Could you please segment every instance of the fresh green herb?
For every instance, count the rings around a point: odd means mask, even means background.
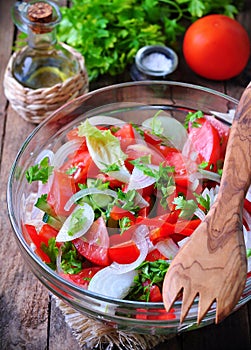
[[[70,167],[70,168],[66,170],[66,174],[71,175],[72,175],[76,172],[78,168],[75,166],[74,166]]]
[[[84,226],[87,220],[87,219],[84,215],[84,208],[79,208],[79,209],[72,213],[69,225],[68,231],[68,235],[72,236],[76,233],[80,231]]]
[[[223,169],[221,168],[222,169],[217,169],[217,172],[221,177],[223,173]]]
[[[246,249],[246,253],[248,259],[249,258],[251,257],[251,249]]]
[[[198,166],[198,169],[206,169],[207,168],[209,163],[205,161],[201,162]]]
[[[48,240],[48,247],[43,241],[41,244],[41,248],[49,257],[51,261],[48,265],[49,266],[54,270],[56,270],[56,261],[58,253],[58,248],[56,245],[56,239],[53,237]]]
[[[113,164],[109,165],[103,164],[105,167],[106,165],[106,167],[102,169],[102,172],[106,173],[114,171],[119,171],[120,169],[119,165],[117,164]]]
[[[71,8],[61,7],[62,20],[59,26],[57,36],[59,41],[65,42],[75,48],[84,56],[90,80],[92,80],[103,74],[108,73],[112,75],[116,75],[123,72],[126,66],[133,62],[135,55],[139,48],[146,45],[157,44],[165,45],[167,41],[171,46],[175,44],[178,36],[183,33],[188,25],[198,18],[210,13],[222,13],[232,17],[236,15],[244,0],[207,0],[206,2],[202,0],[179,0],[175,1],[165,0],[129,0],[125,1],[115,0],[73,0]]]
[[[65,242],[62,248],[61,266],[62,270],[66,273],[73,274],[80,272],[82,269],[82,261],[80,257],[79,257],[76,249],[72,242]]]
[[[40,181],[44,184],[47,183],[48,180],[53,171],[53,166],[50,166],[49,163],[49,158],[47,157],[45,157],[40,163],[30,167],[28,169],[26,172],[26,178],[28,182],[28,183],[32,183],[34,181]]]
[[[135,200],[137,195],[137,191],[135,190],[130,190],[126,192],[124,192],[120,189],[118,189],[118,196],[114,204],[121,207],[122,208],[129,211],[136,212],[139,210],[139,207],[135,204]]]
[[[120,233],[122,234],[124,232],[131,226],[131,220],[127,217],[123,217],[123,218],[119,220]]]
[[[151,163],[151,155],[146,155],[148,156],[143,156],[138,158],[134,160],[131,160],[130,163],[132,164],[144,173],[146,175],[155,178],[157,177],[158,172],[157,170],[152,168],[146,165],[152,164]]]
[[[167,198],[174,192],[176,187],[173,175],[175,170],[176,169],[172,166],[166,166],[161,163],[157,169],[152,168],[147,165],[150,163],[148,156],[144,157],[138,158],[130,162],[134,165],[134,166],[141,170],[145,175],[150,176],[156,179],[155,186],[161,193],[161,198],[160,203],[165,209],[167,206]]]
[[[194,112],[189,112],[186,117],[185,119],[184,126],[187,130],[189,125],[190,124],[195,128],[201,127],[201,125],[198,121],[198,119],[200,119],[204,117],[204,115],[202,111],[198,111]]]
[[[206,214],[209,211],[211,203],[210,202],[210,197],[207,193],[206,197],[204,197],[201,195],[199,195],[195,193],[196,194],[194,194],[198,203],[204,208],[205,208]]]
[[[191,200],[186,200],[183,196],[179,196],[175,198],[174,199],[173,203],[176,205],[176,209],[180,209],[181,211],[179,216],[182,218],[186,219],[190,219],[193,217],[194,213],[198,206],[196,202],[194,200],[190,199]]]
[[[133,300],[149,301],[150,293],[151,286],[155,284],[162,288],[162,285],[164,278],[169,266],[169,262],[165,260],[160,259],[153,262],[146,261],[141,264],[136,270],[138,270],[138,274],[134,280],[134,284],[129,293],[126,299]]]

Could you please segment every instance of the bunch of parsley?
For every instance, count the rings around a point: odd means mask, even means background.
[[[109,0],[105,1],[101,0],[73,0],[71,8],[61,7],[62,19],[58,29],[58,40],[66,43],[78,50],[85,58],[87,68],[90,80],[93,80],[100,75],[107,73],[114,75],[122,73],[126,66],[132,63],[137,50],[144,45],[159,44],[166,44],[170,46],[174,45],[178,36],[183,33],[188,25],[193,21],[209,13],[221,13],[233,17],[237,14],[241,7],[243,0],[192,0]]]

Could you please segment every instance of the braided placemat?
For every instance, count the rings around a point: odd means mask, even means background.
[[[156,335],[146,334],[128,333],[124,331],[118,330],[104,323],[81,314],[72,308],[57,297],[53,296],[56,301],[56,305],[61,311],[65,319],[65,321],[69,326],[79,345],[82,350],[92,349],[113,350],[111,349],[122,350],[149,350],[161,343],[175,336],[171,334],[167,335]]]
[[[62,45],[75,56],[80,66],[80,70],[78,74],[68,79],[62,83],[47,88],[31,89],[22,85],[13,77],[12,70],[13,62],[18,52],[16,52],[11,56],[5,71],[3,86],[6,98],[8,99],[12,107],[21,117],[27,121],[38,124],[53,112],[67,102],[87,92],[88,92],[89,86],[88,75],[85,66],[85,60],[81,54],[67,45],[63,44]]]

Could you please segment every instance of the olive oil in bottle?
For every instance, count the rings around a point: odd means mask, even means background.
[[[61,21],[61,14],[57,5],[50,1],[35,2],[29,3],[19,3],[15,8],[13,17],[16,24],[20,30],[25,31],[28,35],[28,45],[18,53],[13,64],[13,69],[12,73],[16,80],[24,86],[32,89],[47,88],[63,82],[78,73],[80,69],[78,62],[71,52],[58,43],[56,39],[56,25]]]

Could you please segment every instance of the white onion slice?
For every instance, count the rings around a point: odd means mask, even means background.
[[[35,160],[35,164],[39,164],[44,158],[48,157],[49,159],[49,163],[52,164],[53,164],[54,158],[54,152],[48,149],[45,149],[41,151],[38,155]]]
[[[110,297],[119,299],[123,299],[128,293],[130,289],[134,282],[134,279],[137,274],[137,272],[133,270],[126,273],[120,274],[115,273],[115,269],[110,266],[108,266],[97,272],[92,278],[88,286],[88,290],[102,295]]]
[[[178,245],[180,249],[184,244],[187,244],[185,243],[189,240],[191,236],[188,236],[184,238],[178,242]]]
[[[199,171],[202,176],[201,177],[201,178],[210,180],[214,181],[218,183],[220,183],[221,179],[221,176],[218,174],[214,172],[209,171],[204,169],[200,169]],[[199,178],[199,175],[198,176]]]
[[[159,251],[162,255],[164,255],[167,259],[171,260],[175,257],[178,252],[179,248],[175,242],[171,238],[167,238],[167,239],[161,241],[156,244],[155,246]]]
[[[95,126],[98,125],[107,125],[120,126],[126,123],[126,122],[118,118],[108,116],[102,115],[104,116],[97,115],[99,116],[95,116],[88,118],[89,123]]]
[[[129,180],[131,175],[125,166],[123,164],[118,171],[113,171],[107,172],[108,175],[117,180],[124,183],[128,183]]]
[[[176,119],[169,116],[163,115],[158,115],[158,116],[150,118],[144,121],[142,124],[144,127],[152,129],[153,123],[156,121],[160,123],[163,130],[161,133],[162,135],[172,142],[172,143],[177,149],[182,150],[188,136],[188,134],[186,130],[182,124],[177,120]]]
[[[56,270],[58,274],[64,274],[64,272],[62,268],[61,269],[61,265],[62,251],[61,246],[58,251],[58,254],[56,260]]]
[[[244,225],[243,226],[243,230],[244,240],[246,248],[247,249],[251,249],[251,231],[246,229]],[[247,267],[247,271],[250,272],[251,270],[251,258],[250,256],[247,260],[248,265]],[[250,223],[250,217],[249,213],[246,212],[244,215],[245,217],[247,213],[249,217],[248,219],[249,223]],[[245,218],[246,220],[246,217]]]
[[[202,221],[204,220],[206,215],[204,211],[202,209],[198,208],[197,208],[194,213],[195,216]]]
[[[99,194],[110,196],[114,198],[117,198],[117,194],[116,191],[110,190],[111,189],[101,190],[97,188],[87,188],[82,190],[81,190],[72,195],[72,196],[67,202],[65,205],[64,210],[69,211],[72,205],[82,198],[88,195]]]
[[[234,109],[230,109],[227,113],[223,113],[215,111],[210,111],[210,113],[219,118],[231,124],[232,124],[235,113],[235,110]]]
[[[78,205],[73,211],[67,218],[64,223],[57,235],[56,240],[58,242],[62,242],[71,241],[82,236],[88,231],[92,224],[94,220],[94,212],[92,208],[89,204],[85,203],[82,206]],[[69,233],[70,226],[72,225],[72,221],[74,220],[74,216],[79,210],[83,211],[83,217],[85,221],[82,225],[78,231],[71,235]]]
[[[156,182],[156,180],[155,178],[144,174],[143,171],[142,171],[136,167],[134,167],[131,175],[129,181],[127,188],[127,191],[132,190],[136,190],[145,188],[149,186],[150,186]]]
[[[52,165],[56,168],[60,168],[64,163],[68,156],[72,154],[79,149],[82,143],[82,141],[80,140],[71,140],[62,145],[56,152],[54,158],[54,162]]]

